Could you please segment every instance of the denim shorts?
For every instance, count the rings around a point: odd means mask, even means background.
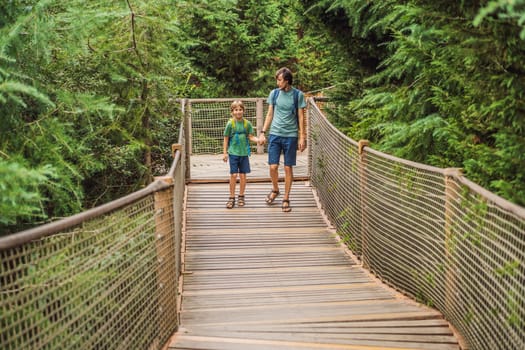
[[[281,152],[284,154],[284,166],[296,166],[296,160],[298,140],[297,137],[283,137],[274,135],[270,135],[268,141],[268,164],[279,164]]]
[[[250,167],[249,158],[248,156],[243,156],[229,155],[230,173],[230,174],[241,173],[250,173],[251,171]]]

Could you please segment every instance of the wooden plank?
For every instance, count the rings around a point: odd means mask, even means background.
[[[285,340],[289,341],[318,342],[328,342],[335,343],[338,341],[342,344],[363,344],[367,341],[371,343],[382,344],[392,342],[408,343],[431,344],[454,344],[454,337],[450,335],[434,334],[397,334],[344,332],[344,333],[329,332],[321,333],[316,331],[312,332],[300,332],[296,331],[292,332],[266,332],[256,331],[254,332],[242,332],[242,337],[245,339]],[[231,337],[240,336],[239,332],[214,331],[207,329],[206,334],[210,337]]]
[[[279,321],[275,319],[283,320],[290,323],[319,322],[329,320],[345,320],[350,318],[357,319],[367,319],[372,316],[388,314],[397,314],[400,318],[405,314],[420,312],[426,316],[438,316],[431,312],[418,311],[417,308],[409,308],[408,306],[393,302],[389,305],[383,300],[379,301],[374,301],[361,305],[356,305],[351,302],[341,303],[335,303],[335,305],[330,305],[327,303],[318,303],[275,305],[271,304],[251,307],[235,308],[201,309],[188,312],[183,311],[181,314],[181,322],[187,327],[196,324],[200,325],[209,324],[270,323]]]
[[[210,155],[191,155],[191,181],[196,183],[214,181],[228,181],[229,177],[229,163],[223,163],[222,154]],[[250,159],[251,172],[248,176],[248,180],[269,181],[269,169],[267,161],[269,155],[265,154],[251,154]],[[295,177],[308,178],[308,152],[297,152],[297,164],[294,168],[294,173]],[[284,170],[282,164],[279,168],[279,177],[284,179]]]
[[[181,345],[170,349],[188,349],[229,350],[266,350],[271,349],[294,350],[340,349],[355,350],[410,350],[417,349],[440,350],[456,350],[459,348],[453,344],[417,344],[393,342],[379,342],[355,341],[351,344],[337,343],[329,341],[324,343],[319,341],[314,342],[294,341],[287,341],[252,339],[217,337],[195,336],[181,335],[175,342]]]
[[[430,324],[427,326],[421,326],[424,321],[419,320],[415,321],[403,321],[403,324],[400,323],[374,322],[378,324],[373,326],[372,322],[367,322],[368,326],[356,326],[353,324],[364,324],[364,322],[358,322],[339,324],[341,323],[326,323],[300,324],[288,325],[285,330],[289,332],[306,333],[324,333],[359,334],[415,334],[422,335],[426,334],[437,335],[452,335],[453,333],[445,322]],[[229,332],[283,332],[282,326],[268,325],[243,325],[227,326],[221,325],[219,326],[193,326],[192,329],[201,331],[212,332],[216,331]],[[416,322],[414,326],[408,326],[409,322]],[[428,321],[439,322],[439,320],[430,320]],[[385,327],[378,326],[383,324]]]
[[[270,188],[268,183],[248,184],[246,191],[247,204],[244,208],[225,209],[228,192],[228,184],[212,184],[188,185],[186,211],[184,268],[186,272],[180,313],[181,327],[170,345],[169,349],[218,349],[416,349],[458,350],[459,345],[448,324],[437,311],[410,300],[377,281],[343,247],[317,206],[312,190],[307,183],[294,183],[292,191],[292,213],[281,213],[280,198],[270,207],[263,201]]]

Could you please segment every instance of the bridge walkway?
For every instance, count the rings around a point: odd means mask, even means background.
[[[292,213],[283,213],[280,208],[281,197],[270,207],[263,202],[270,189],[270,183],[248,183],[246,194],[246,207],[228,210],[224,207],[228,196],[227,183],[189,184],[187,190],[185,235],[184,276],[179,330],[171,340],[169,349],[211,349],[215,350],[262,349],[419,349],[445,350],[459,349],[458,343],[447,323],[437,311],[406,298],[373,278],[344,247],[333,230],[325,220],[317,204],[314,193],[308,182],[294,182],[291,198]]]

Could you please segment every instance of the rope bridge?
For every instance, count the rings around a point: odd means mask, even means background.
[[[312,98],[308,106],[308,172],[324,210],[340,237],[369,270],[384,282],[411,297],[440,311],[463,337],[466,346],[471,349],[525,349],[525,209],[507,202],[466,179],[458,169],[440,169],[396,158],[371,149],[365,141],[355,142],[332,127]],[[180,262],[183,236],[185,182],[191,180],[191,159],[201,153],[222,153],[222,131],[229,116],[230,99],[182,101],[183,118],[177,144],[173,146],[174,159],[170,172],[141,191],[66,219],[0,239],[0,349],[75,349],[80,348],[107,349],[161,349],[178,327]],[[263,99],[244,99],[247,116],[260,132],[266,106]],[[253,153],[264,153],[263,146],[253,146]]]

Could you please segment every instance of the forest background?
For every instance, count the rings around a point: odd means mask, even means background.
[[[525,0],[470,1],[276,0],[201,0],[119,0],[0,0],[0,235],[58,219],[124,196],[148,184],[154,175],[165,174],[170,163],[169,150],[180,120],[177,98],[229,97],[265,97],[275,85],[274,71],[286,65],[294,71],[294,85],[306,92],[322,93],[336,103],[329,119],[352,139],[369,139],[372,147],[403,158],[440,167],[461,167],[468,178],[518,205],[525,205]]]

